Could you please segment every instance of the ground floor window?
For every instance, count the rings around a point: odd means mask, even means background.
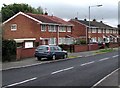
[[[98,42],[103,42],[103,38],[99,37],[98,38]]]
[[[25,42],[25,48],[33,48],[34,47],[33,44],[34,46],[33,42]]]
[[[52,45],[56,45],[56,38],[50,38],[49,40],[49,44]]]
[[[96,37],[92,37],[91,40],[92,44],[93,43],[97,42]]]
[[[73,39],[69,38],[66,38],[66,44],[71,45],[69,44],[73,44]]]
[[[17,48],[23,48],[23,42],[21,43],[17,43]]]
[[[73,40],[70,38],[66,38],[62,37],[64,38],[59,38],[59,44],[67,44],[68,45],[73,44]]]

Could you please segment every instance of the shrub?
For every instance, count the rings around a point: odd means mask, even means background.
[[[82,39],[78,39],[73,43],[77,45],[86,44],[86,41]]]
[[[11,61],[16,60],[16,42],[13,40],[2,40],[2,60],[3,62],[7,61]]]

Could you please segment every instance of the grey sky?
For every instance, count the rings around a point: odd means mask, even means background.
[[[25,3],[29,4],[34,7],[36,7],[41,6],[44,10],[46,7],[49,14],[49,15],[53,15],[52,14],[61,18],[69,20],[69,19],[74,18],[78,15],[79,20],[80,19],[84,19],[84,18],[88,19],[88,7],[94,5],[102,4],[104,6],[100,7],[92,7],[91,10],[91,19],[95,19],[94,18],[98,20],[98,21],[102,20],[105,23],[109,24],[113,26],[117,26],[118,22],[118,4],[119,0],[30,0],[32,1],[28,0],[9,0],[9,3],[8,0],[4,0],[4,1],[1,0],[0,2],[0,6],[1,8],[3,3],[7,4],[16,3]]]

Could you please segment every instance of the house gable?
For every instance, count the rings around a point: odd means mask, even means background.
[[[22,12],[20,12],[16,14],[4,22],[2,23],[5,24],[19,15],[21,15],[26,16],[26,17],[35,21],[39,23],[43,23],[42,22],[26,14]]]

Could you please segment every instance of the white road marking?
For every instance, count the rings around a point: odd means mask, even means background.
[[[102,58],[104,59],[100,59],[99,61],[103,61],[111,58]]]
[[[79,65],[82,66],[94,63],[96,61],[92,61],[90,62]]]
[[[4,87],[1,88],[4,88],[14,86],[25,83],[31,81],[36,80],[38,78],[36,77],[26,80],[16,83],[8,85]]]
[[[63,69],[64,71],[69,70],[74,68],[75,67],[71,67],[69,68]]]
[[[99,84],[104,80],[110,76],[117,71],[120,70],[120,68],[119,68],[115,70],[106,76],[95,84],[90,88],[93,88]]]
[[[120,55],[117,55],[113,56],[113,58],[115,58],[119,56]]]
[[[74,68],[75,67],[70,67],[68,68],[62,69],[51,73],[51,74],[55,74],[63,71],[69,70]]]

